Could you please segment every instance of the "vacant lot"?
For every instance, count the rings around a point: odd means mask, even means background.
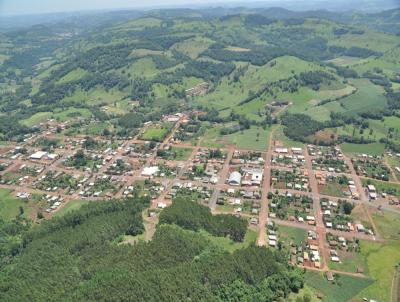
[[[280,239],[290,243],[290,241],[299,246],[307,240],[307,234],[306,230],[298,228],[289,227],[285,226],[279,226],[279,235]]]

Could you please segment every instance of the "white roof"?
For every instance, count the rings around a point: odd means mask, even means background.
[[[240,184],[241,182],[241,174],[239,172],[235,171],[230,174],[228,182],[231,184],[232,183],[236,184]]]
[[[152,167],[145,167],[142,172],[141,174],[144,176],[152,176],[158,172],[159,170],[158,166],[154,166]]]
[[[252,175],[252,181],[261,181],[263,177],[263,173],[261,172],[253,172]]]
[[[29,157],[32,159],[40,159],[48,153],[43,151],[42,151],[38,151],[34,153]]]

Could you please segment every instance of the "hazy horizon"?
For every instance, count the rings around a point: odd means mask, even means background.
[[[191,0],[190,2],[186,0],[149,0],[145,1],[129,0],[113,0],[112,2],[107,0],[87,0],[83,2],[78,0],[62,0],[58,1],[48,0],[41,0],[40,2],[27,0],[0,0],[0,14],[7,15],[39,14],[46,13],[56,13],[80,11],[102,10],[123,9],[145,9],[159,7],[169,7],[180,6],[189,7],[199,5],[237,3],[243,3],[243,0],[218,0],[213,2],[209,0]],[[270,0],[265,1],[254,1],[257,2],[267,2],[274,3],[285,2],[287,1]]]
[[[146,9],[157,8],[180,7],[188,8],[202,6],[234,5],[243,6],[254,6],[258,4],[261,6],[279,6],[288,8],[292,5],[296,7],[303,3],[308,8],[316,3],[318,9],[322,7],[332,7],[339,3],[351,5],[355,2],[369,4],[371,3],[380,4],[380,1],[374,0],[366,0],[338,1],[332,2],[325,0],[257,0],[248,2],[241,0],[218,0],[214,1],[208,0],[149,0],[145,1],[129,0],[113,0],[112,2],[108,0],[88,0],[84,1],[78,0],[62,0],[58,1],[50,0],[18,0],[0,0],[0,15],[4,16],[37,14],[62,13],[84,11],[109,10],[118,9]],[[398,8],[400,0],[386,0],[385,3]]]

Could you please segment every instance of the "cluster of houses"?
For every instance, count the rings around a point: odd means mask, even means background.
[[[262,153],[260,152],[243,151],[235,150],[233,154],[232,158],[230,162],[231,165],[243,165],[245,164],[249,166],[263,166],[265,162],[265,160]]]
[[[304,154],[302,148],[295,147],[289,148],[280,147],[276,147],[274,151],[279,154],[290,154],[291,151],[291,154],[300,155]]]
[[[307,267],[321,268],[321,256],[319,250],[317,239],[317,235],[315,231],[309,229],[307,236],[307,240],[304,244],[300,245],[295,245],[297,244],[292,243],[290,250],[290,263],[301,265]]]
[[[276,155],[271,156],[271,162],[273,166],[285,167],[290,168],[297,167],[301,167],[305,165],[305,159],[304,155],[300,155],[292,154],[294,155],[286,154],[280,154]]]
[[[291,189],[301,191],[309,191],[310,189],[308,175],[308,170],[302,170],[298,169],[291,171],[273,169],[271,172],[271,184],[274,188],[279,189]]]
[[[165,198],[167,199],[171,199],[173,198],[179,193],[186,190],[190,192],[194,192],[200,194],[205,202],[208,202],[212,194],[212,189],[209,188],[205,186],[194,185],[192,182],[174,182],[171,189],[168,193]]]
[[[62,203],[63,201],[63,197],[59,196],[53,196],[48,194],[43,197],[47,202],[50,206],[50,207],[46,209],[46,212],[49,213],[58,209]]]
[[[37,161],[45,160],[52,161],[58,158],[58,155],[54,153],[50,153],[45,151],[36,151],[29,156],[30,160]]]
[[[186,90],[185,91],[186,97],[200,96],[205,95],[208,91],[210,86],[209,83],[205,82],[203,82],[193,87]]]
[[[274,150],[274,154],[272,155],[271,160],[272,165],[290,168],[296,167],[300,167],[304,166],[305,162],[305,157],[304,157],[302,148],[292,147],[293,148],[276,147]]]
[[[316,171],[315,174],[316,180],[317,178],[318,185],[322,187],[327,186],[333,183],[338,184],[336,185],[340,186],[341,195],[357,200],[360,198],[359,192],[358,192],[354,181],[346,177],[335,175],[328,175],[319,171]],[[340,183],[341,180],[342,182],[345,178],[347,180],[343,183]]]

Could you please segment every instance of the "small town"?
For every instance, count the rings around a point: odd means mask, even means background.
[[[62,135],[62,131],[68,129],[68,124],[50,120],[41,124],[41,132],[12,147],[1,148],[0,163],[0,188],[12,190],[14,197],[33,204],[32,221],[41,217],[50,218],[69,204],[78,200],[102,200],[132,196],[136,189],[152,197],[150,220],[157,221],[157,215],[172,202],[173,198],[181,191],[191,192],[202,195],[201,202],[209,207],[213,214],[229,214],[247,219],[250,229],[257,232],[256,245],[276,248],[281,245],[288,245],[291,253],[290,262],[307,269],[328,272],[327,278],[333,279],[335,272],[363,276],[364,267],[358,267],[352,272],[340,271],[341,256],[357,252],[357,240],[382,241],[370,214],[383,209],[400,214],[400,201],[381,186],[374,185],[375,181],[399,183],[395,173],[379,158],[360,154],[353,158],[346,157],[338,147],[322,147],[310,145],[303,149],[298,147],[286,148],[278,141],[270,140],[268,151],[244,150],[229,146],[217,149],[187,144],[177,138],[177,134],[184,132],[184,126],[190,122],[190,113],[177,113],[172,115],[164,116],[162,122],[172,123],[169,131],[163,134],[164,138],[150,137],[147,141],[149,131],[161,128],[161,123],[148,123],[136,137],[109,142],[105,137],[97,136],[71,137]],[[303,230],[304,238],[296,241],[284,234],[287,229]],[[358,216],[351,215],[352,211],[361,212]],[[399,158],[400,154],[388,154]]]
[[[0,0],[0,302],[400,302],[400,0],[215,0],[128,0],[102,1]]]

